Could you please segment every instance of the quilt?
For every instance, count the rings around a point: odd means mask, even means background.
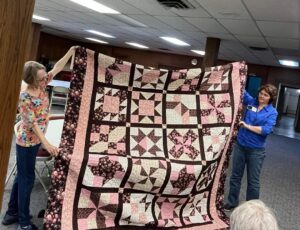
[[[228,229],[228,219],[224,214],[222,207],[225,181],[232,141],[236,135],[238,122],[240,118],[242,94],[245,85],[246,67],[244,61],[208,68],[204,72],[200,68],[176,70],[155,69],[124,61],[80,47],[76,51],[74,66],[60,147],[60,154],[56,159],[51,178],[52,182],[44,222],[45,229],[81,230],[88,229],[105,229],[109,230],[134,229],[206,229]]]

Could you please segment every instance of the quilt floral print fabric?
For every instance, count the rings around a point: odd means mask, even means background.
[[[228,221],[222,209],[224,185],[232,141],[235,137],[241,113],[241,99],[245,83],[246,67],[244,63],[240,62],[209,68],[204,73],[199,69],[191,69],[171,71],[154,69],[120,60],[82,48],[77,48],[63,132],[60,145],[61,151],[55,162],[45,219],[45,229],[81,230],[90,229],[223,229],[228,228]]]

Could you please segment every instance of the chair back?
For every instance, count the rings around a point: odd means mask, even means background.
[[[49,107],[52,108],[50,107],[54,104],[60,105],[64,105],[66,110],[67,103],[69,90],[68,88],[60,86],[54,86],[51,93]],[[56,99],[56,102],[53,101],[53,99]],[[63,101],[60,100],[63,99]]]
[[[69,89],[65,87],[59,86],[54,86],[52,90],[53,93],[56,94],[54,93],[63,94],[68,94],[69,93]]]

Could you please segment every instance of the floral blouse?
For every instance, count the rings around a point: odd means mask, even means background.
[[[33,124],[37,124],[43,133],[46,133],[46,131],[49,119],[49,103],[48,94],[46,90],[47,89],[43,89],[38,97],[33,96],[29,94],[29,93],[25,91],[21,91],[19,97],[19,105],[18,103],[19,116],[21,121],[16,134],[16,143],[21,146],[25,147],[29,147],[34,146],[41,143],[39,137],[35,133],[33,129]],[[48,83],[53,79],[49,79]]]

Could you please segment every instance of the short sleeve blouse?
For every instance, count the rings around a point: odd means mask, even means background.
[[[18,108],[19,112],[20,124],[17,130],[16,137],[16,143],[21,146],[25,147],[29,147],[34,146],[41,143],[40,140],[33,130],[33,124],[37,124],[43,133],[47,132],[46,131],[49,119],[49,103],[48,94],[44,88],[38,97],[33,96],[29,94],[29,93],[25,91],[21,91],[19,97],[19,103]],[[51,78],[49,81],[53,79]]]

